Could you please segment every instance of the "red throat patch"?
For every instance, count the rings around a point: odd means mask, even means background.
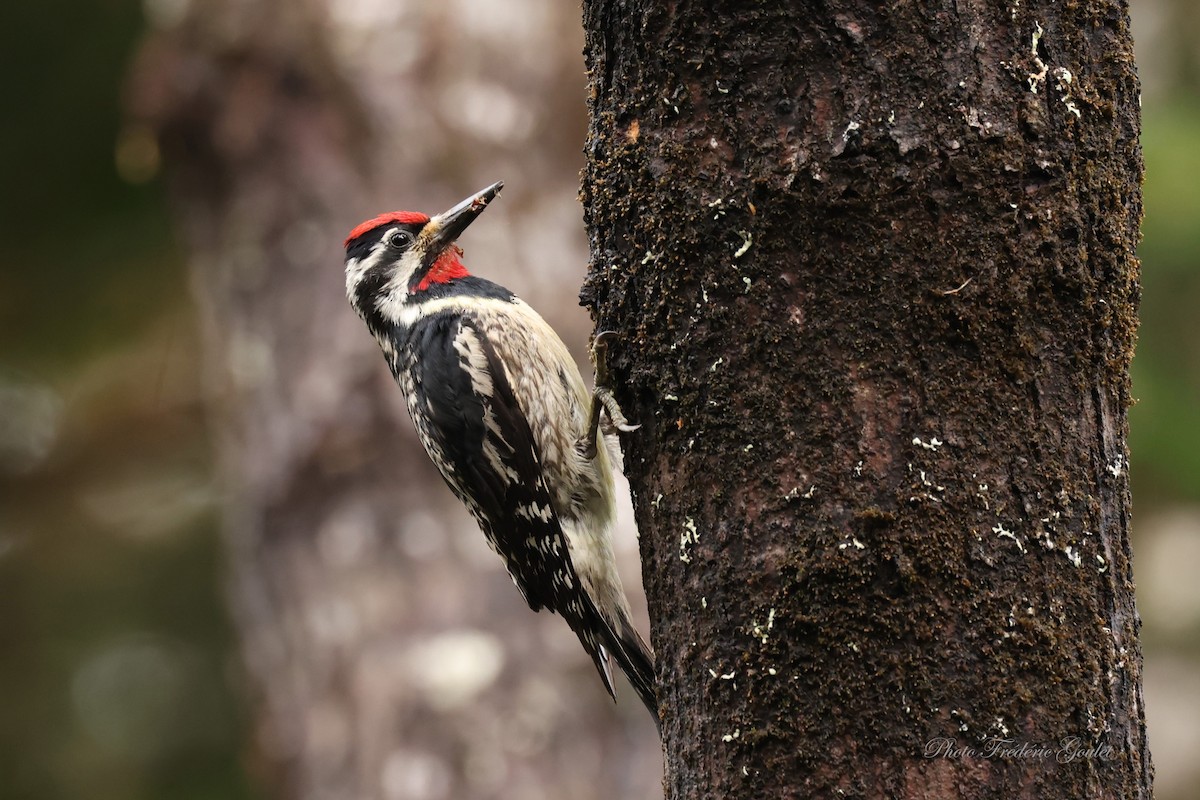
[[[456,245],[451,245],[438,258],[415,288],[418,292],[428,290],[433,283],[446,283],[458,278],[468,277],[469,273],[459,258],[463,251]]]
[[[344,241],[344,248],[349,246],[352,241],[365,234],[382,226],[393,224],[422,224],[428,222],[430,217],[424,213],[403,211],[396,211],[381,214],[356,226],[349,234]]]

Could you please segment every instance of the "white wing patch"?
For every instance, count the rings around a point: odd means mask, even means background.
[[[514,513],[519,516],[531,521],[535,519],[548,523],[551,519],[553,515],[553,511],[548,504],[539,505],[536,501],[525,505],[519,506],[515,509]]]
[[[453,342],[453,346],[463,360],[471,381],[473,391],[482,398],[491,398],[494,393],[493,381],[489,370],[487,358],[479,341],[476,332],[468,326],[460,325]]]
[[[494,395],[494,385],[487,358],[476,331],[469,326],[461,325],[452,342],[471,381],[472,391],[483,401],[485,433],[483,451],[491,469],[508,483],[514,483],[520,480],[518,472],[505,462],[501,452],[512,452],[512,447],[504,438],[492,407],[492,399]]]

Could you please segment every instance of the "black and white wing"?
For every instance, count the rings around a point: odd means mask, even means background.
[[[412,378],[423,390],[413,394],[424,407],[412,410],[414,419],[421,415],[429,452],[450,487],[476,518],[493,549],[503,557],[509,574],[534,612],[545,607],[563,616],[594,660],[609,692],[613,693],[607,657],[594,632],[608,627],[578,579],[564,534],[543,474],[541,458],[527,419],[514,394],[496,352],[482,330],[468,317],[448,316],[432,319],[417,333],[416,351],[425,354],[412,368]]]

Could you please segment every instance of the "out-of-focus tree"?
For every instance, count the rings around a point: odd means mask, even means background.
[[[519,289],[575,342],[585,342],[582,311],[572,319],[556,302],[573,295],[585,263],[576,193],[583,100],[577,16],[544,4],[249,2],[194,2],[144,45],[134,69],[131,108],[158,141],[201,312],[206,385],[221,474],[232,602],[255,708],[259,762],[282,797],[647,797],[658,783],[659,755],[654,730],[634,697],[614,711],[571,633],[560,619],[530,614],[475,526],[446,491],[409,428],[399,392],[343,295],[341,237],[359,219],[403,205],[433,212],[499,177],[509,184],[503,200],[466,240],[468,266]]]

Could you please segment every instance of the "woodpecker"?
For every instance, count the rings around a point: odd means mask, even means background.
[[[356,226],[344,241],[347,298],[377,341],[402,392],[420,440],[450,489],[472,514],[533,612],[545,608],[563,616],[593,661],[609,694],[615,699],[609,660],[614,657],[658,725],[653,653],[631,623],[629,605],[616,569],[611,538],[615,517],[614,487],[607,448],[596,444],[602,411],[615,428],[633,430],[601,378],[591,396],[566,346],[540,315],[506,288],[468,273],[455,240],[501,192],[499,181],[437,216],[401,211],[381,214]],[[593,345],[598,379],[603,377],[602,336]]]

